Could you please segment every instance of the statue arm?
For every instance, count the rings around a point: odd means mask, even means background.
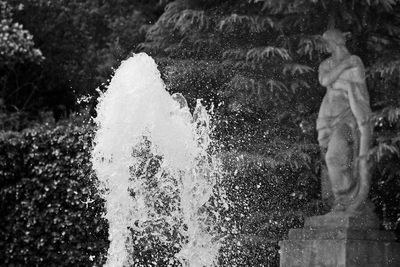
[[[319,81],[322,86],[326,87],[330,85],[337,80],[344,70],[348,69],[348,68],[352,67],[351,61],[349,60],[343,60],[342,62],[337,65],[337,66],[330,70],[327,67],[327,62],[324,61],[320,66],[319,69]]]

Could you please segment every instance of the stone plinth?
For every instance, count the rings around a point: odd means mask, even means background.
[[[368,216],[357,217],[349,216],[344,214],[338,213],[333,214],[329,213],[322,216],[317,216],[306,218],[305,221],[304,228],[332,228],[334,229],[339,228],[362,229],[379,229],[380,225],[379,219],[373,214]]]
[[[378,221],[373,218],[359,218],[344,216],[332,216],[327,215],[307,218],[303,229],[290,229],[288,239],[280,242],[280,267],[335,267],[379,267],[383,266],[400,267],[400,243],[396,242],[396,237],[392,232],[378,230]]]

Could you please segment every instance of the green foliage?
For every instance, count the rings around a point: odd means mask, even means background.
[[[0,1],[0,67],[11,65],[18,63],[22,63],[25,61],[30,61],[40,63],[44,59],[40,50],[34,47],[33,37],[29,31],[25,30],[21,24],[13,21],[13,14],[14,8],[7,3],[7,1]],[[24,9],[22,4],[17,7],[18,11]]]
[[[322,212],[322,204],[314,201],[318,196],[319,181],[314,172],[307,168],[308,163],[318,167],[319,162],[308,162],[310,159],[307,154],[306,158],[290,159],[293,164],[289,165],[289,160],[284,158],[289,154],[282,152],[280,162],[272,157],[266,158],[264,156],[251,154],[243,155],[231,153],[225,156],[224,164],[231,171],[223,185],[227,190],[228,198],[232,203],[229,211],[225,215],[227,234],[228,239],[220,254],[220,266],[260,266],[264,265],[279,266],[278,243],[287,233],[288,229],[301,227],[305,216]]]
[[[376,113],[374,117],[375,128],[377,137],[371,153],[374,157],[377,164],[375,172],[375,177],[374,184],[372,188],[373,192],[373,197],[378,207],[378,211],[382,214],[384,226],[388,229],[399,232],[400,204],[399,206],[400,198],[399,190],[400,182],[400,112],[400,108],[391,106],[389,106]]]
[[[106,1],[68,1],[62,0],[48,1],[11,0],[5,2],[9,8],[13,10],[12,14],[6,10],[2,13],[6,14],[7,20],[2,21],[0,29],[1,35],[6,27],[13,32],[10,38],[14,43],[18,42],[19,50],[27,52],[18,52],[12,59],[30,59],[23,62],[14,60],[16,64],[8,64],[6,69],[0,62],[0,96],[8,110],[16,110],[37,115],[38,111],[53,110],[56,119],[68,116],[75,107],[75,100],[83,95],[94,94],[95,89],[107,81],[112,73],[112,68],[117,66],[119,61],[125,58],[137,44],[144,40],[144,29],[156,19],[161,8],[158,4],[158,0],[148,1],[139,0],[135,1],[120,0]],[[6,42],[7,53],[11,53],[16,49],[10,50],[11,45]],[[36,62],[40,59],[41,65],[29,64],[30,61]],[[4,47],[2,38],[0,38],[0,47]],[[18,22],[12,25],[11,20]],[[21,24],[26,30],[22,30]],[[32,48],[35,42],[36,48]],[[39,51],[43,53],[42,57]]]
[[[400,215],[394,204],[389,204],[388,195],[397,196],[391,203],[398,203],[397,182],[392,182],[399,180],[398,165],[398,128],[388,119],[396,117],[396,126],[399,121],[396,114],[400,97],[398,88],[399,52],[400,7],[396,1],[303,1],[299,0],[223,1],[210,1],[180,0],[169,3],[157,22],[148,29],[145,42],[140,45],[143,50],[155,56],[166,65],[165,80],[172,92],[182,92],[192,104],[194,97],[205,99],[215,106],[215,138],[221,143],[221,152],[228,160],[225,164],[229,182],[225,186],[233,192],[230,199],[239,206],[246,206],[246,212],[232,210],[233,225],[245,225],[246,218],[254,224],[253,233],[246,233],[247,227],[238,227],[235,233],[231,233],[233,240],[240,234],[263,235],[257,231],[267,219],[261,219],[255,215],[261,213],[267,218],[275,216],[277,229],[265,231],[271,245],[263,252],[269,259],[268,264],[276,264],[277,255],[276,242],[284,237],[288,228],[300,223],[304,214],[300,210],[307,210],[309,214],[322,212],[326,207],[317,201],[320,197],[318,182],[322,164],[316,142],[314,123],[324,91],[318,83],[316,71],[320,62],[326,57],[325,46],[320,37],[322,33],[333,25],[345,32],[349,40],[347,44],[351,52],[360,56],[368,69],[368,85],[374,114],[383,125],[376,124],[376,142],[370,153],[378,160],[373,182],[378,184],[372,195],[381,216],[387,221],[396,222]],[[234,252],[235,256],[224,258],[224,265],[235,265],[234,258],[243,260],[236,264],[253,266],[259,263],[249,247],[228,246],[227,253]],[[292,195],[305,197],[297,205],[289,200]],[[252,185],[258,185],[264,189],[261,193]],[[200,64],[187,64],[194,59]],[[277,233],[271,237],[267,233]],[[302,182],[310,186],[303,187]]]
[[[104,257],[108,246],[107,233],[107,224],[101,215],[104,210],[103,201],[97,193],[95,185],[96,181],[92,174],[90,161],[89,146],[91,142],[92,132],[90,128],[65,123],[54,126],[50,125],[38,126],[22,132],[1,132],[0,137],[0,211],[2,215],[0,226],[0,248],[2,252],[0,258],[0,266],[42,266],[46,265],[69,266],[101,266],[105,261]]]

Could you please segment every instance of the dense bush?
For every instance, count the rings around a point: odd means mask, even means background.
[[[108,246],[107,225],[101,215],[103,211],[103,202],[96,193],[89,158],[89,146],[92,134],[91,128],[64,123],[57,125],[46,125],[38,126],[22,132],[1,132],[0,137],[0,213],[2,217],[0,224],[0,266],[98,266],[104,263],[104,256]]]

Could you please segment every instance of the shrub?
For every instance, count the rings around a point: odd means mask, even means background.
[[[20,132],[0,132],[0,212],[3,218],[0,222],[0,253],[0,266],[42,266],[46,265],[65,266],[97,266],[104,264],[104,257],[108,244],[107,222],[101,217],[104,207],[103,202],[96,192],[95,182],[91,169],[89,144],[91,143],[92,131],[91,127],[82,127],[68,123],[56,125],[42,125]]]

